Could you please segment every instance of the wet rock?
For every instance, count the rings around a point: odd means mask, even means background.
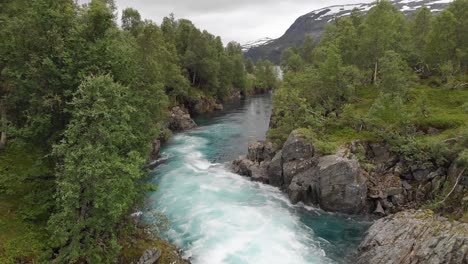
[[[255,165],[251,167],[251,180],[254,181],[261,182],[267,184],[269,183],[269,177],[267,171],[266,163],[261,163],[263,164],[255,164]]]
[[[284,183],[283,174],[282,151],[279,151],[273,158],[269,164],[268,163],[267,171],[269,178],[269,184],[270,184],[276,187],[281,187]]]
[[[282,150],[282,158],[284,162],[287,162],[297,160],[306,160],[312,158],[314,154],[314,146],[306,141],[303,135],[302,135],[297,131],[292,131],[287,140],[284,144]]]
[[[445,219],[434,216],[431,211],[405,211],[386,217],[375,222],[368,231],[366,236],[359,247],[357,264],[378,263],[399,264],[422,263],[468,263],[468,223],[450,222]]]
[[[195,122],[191,119],[190,115],[181,108],[179,107],[175,107],[171,109],[171,115],[168,126],[169,129],[175,132],[178,132],[188,130],[193,128],[197,126],[196,125]]]
[[[247,158],[247,156],[243,155],[244,156],[240,156],[239,159],[233,161],[231,166],[231,170],[235,173],[236,173],[240,175],[251,177],[252,175],[252,169],[255,165],[255,162],[252,161]]]
[[[152,150],[149,156],[149,160],[151,161],[155,161],[156,160],[160,157],[161,141],[159,139],[155,139],[152,144]]]
[[[248,146],[248,153],[247,158],[251,160],[256,162],[269,161],[274,157],[275,153],[275,149],[272,143],[268,141],[258,141]]]

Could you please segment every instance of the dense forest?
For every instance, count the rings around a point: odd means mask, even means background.
[[[0,111],[1,115],[0,168],[0,262],[110,263],[120,257],[128,237],[136,232],[132,227],[130,215],[140,203],[146,190],[153,187],[144,185],[143,177],[147,174],[142,168],[147,161],[152,139],[168,137],[167,122],[169,108],[177,105],[189,107],[193,100],[203,97],[210,101],[221,102],[235,95],[248,95],[273,88],[276,83],[274,66],[268,61],[260,61],[255,65],[250,61],[246,70],[240,45],[234,42],[224,45],[219,37],[198,29],[187,19],[176,20],[173,15],[164,18],[161,25],[142,19],[138,11],[130,8],[123,10],[119,24],[117,10],[113,0],[94,0],[80,7],[74,0],[7,0],[0,3]]]
[[[316,46],[311,36],[299,47],[286,49],[282,55],[281,66],[285,73],[283,85],[275,92],[273,118],[268,137],[279,146],[283,144],[292,130],[298,129],[312,142],[319,152],[326,154],[334,153],[342,146],[355,140],[366,140],[372,142],[382,142],[390,146],[392,151],[405,160],[413,164],[421,164],[427,167],[448,166],[455,160],[461,166],[468,166],[468,0],[456,0],[445,10],[434,16],[428,8],[422,7],[412,17],[407,17],[387,1],[379,1],[366,15],[354,10],[351,16],[337,19],[330,25]],[[466,202],[461,202],[465,194],[457,196],[453,203],[458,218],[468,219]],[[439,202],[444,197],[438,197],[433,203],[434,207],[451,207]],[[367,170],[372,170],[372,164],[368,164]],[[457,184],[453,182],[446,190]],[[365,166],[365,156],[361,159]]]

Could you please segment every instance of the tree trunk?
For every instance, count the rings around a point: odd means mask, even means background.
[[[373,79],[373,83],[376,84],[377,80],[378,65],[378,61],[376,61],[375,64]]]
[[[195,85],[196,77],[196,72],[194,72],[192,81],[192,85]]]
[[[4,103],[2,102],[0,102],[0,144],[0,150],[2,150],[5,148],[6,144],[7,135],[6,132],[7,122],[6,111],[6,107]]]

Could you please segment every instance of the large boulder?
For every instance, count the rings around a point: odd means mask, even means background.
[[[318,205],[320,198],[320,189],[319,176],[316,168],[310,168],[296,175],[289,186],[287,191],[291,202],[295,204],[302,201],[307,204],[313,204]]]
[[[296,130],[291,132],[283,146],[281,154],[283,181],[283,186],[288,187],[291,183],[294,176],[308,169],[313,165],[311,159],[313,158],[315,150],[313,145],[307,141],[303,135]]]
[[[296,130],[291,132],[287,140],[284,144],[282,150],[282,156],[283,162],[287,162],[296,160],[300,160],[300,161],[312,158],[314,155],[314,146],[306,140],[304,136]]]
[[[360,213],[365,208],[367,192],[366,179],[361,173],[358,161],[355,159],[348,159],[334,155],[330,155],[319,158],[317,168],[317,173],[319,177],[320,193],[319,204],[324,210],[352,214]]]
[[[248,146],[248,153],[247,158],[251,160],[256,162],[269,161],[274,157],[275,153],[275,149],[272,143],[268,141],[258,141],[254,143],[253,143]]]
[[[284,183],[283,172],[282,151],[279,151],[273,158],[267,167],[267,172],[269,179],[269,184],[270,184],[276,187],[281,187]]]
[[[149,249],[145,250],[143,254],[140,258],[135,264],[153,264],[157,262],[161,256],[162,255],[162,251],[161,250],[156,248],[151,248],[153,249]]]
[[[362,175],[357,160],[344,158],[336,155],[320,157],[317,164],[296,174],[287,189],[290,198],[292,203],[302,202],[312,204],[317,204],[323,209],[329,211],[351,214],[361,213],[365,207],[367,192],[366,180]]]
[[[231,165],[231,170],[235,173],[244,176],[250,177],[252,181],[256,181],[268,184],[269,182],[269,177],[267,171],[268,163],[264,162],[258,163],[251,160],[244,155],[239,157],[239,159],[233,161]]]
[[[374,223],[368,231],[366,236],[359,247],[359,250],[357,263],[361,264],[374,263],[400,264],[427,263],[454,263],[468,263],[468,224],[456,222],[452,222],[440,217],[434,216],[431,210],[425,211],[409,211],[401,212],[379,220]]]
[[[231,167],[231,169],[233,172],[243,176],[251,177],[252,175],[252,167],[256,166],[255,162],[252,161],[247,158],[247,156],[243,155],[239,157],[239,159],[233,161]]]
[[[169,129],[175,132],[178,132],[188,130],[193,128],[196,127],[196,123],[192,120],[189,114],[181,108],[177,106],[178,107],[173,107],[171,110],[171,115],[168,126]]]

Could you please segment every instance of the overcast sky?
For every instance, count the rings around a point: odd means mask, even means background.
[[[212,34],[221,36],[224,43],[226,43],[233,40],[242,43],[266,37],[277,38],[281,36],[298,17],[316,9],[332,5],[360,3],[365,3],[374,2],[371,0],[115,0],[119,10],[129,7],[135,8],[139,11],[143,18],[155,21],[159,24],[163,17],[171,13],[175,14],[176,18],[186,18],[190,20],[199,28],[208,30]],[[82,3],[90,0],[79,0]]]

